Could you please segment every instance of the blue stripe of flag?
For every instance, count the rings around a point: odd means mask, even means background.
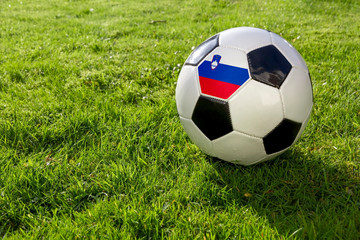
[[[229,83],[235,84],[240,86],[249,79],[249,77],[248,70],[243,68],[236,67],[224,64],[219,64],[213,71],[211,68],[211,62],[209,61],[205,61],[198,67],[199,75],[199,76],[216,80]]]

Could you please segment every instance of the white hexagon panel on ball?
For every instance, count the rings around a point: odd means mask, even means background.
[[[257,137],[263,137],[276,127],[283,119],[283,112],[281,98],[278,89],[253,80],[249,80],[246,85],[241,88],[229,101],[229,105],[233,128],[233,129],[246,134]]]
[[[199,86],[198,81],[198,75],[197,68],[193,66],[189,65],[184,65],[179,75],[179,79],[182,80],[177,82],[176,93],[176,100],[177,108],[179,115],[187,119],[191,119],[192,113],[198,98],[199,98],[200,94]]]
[[[213,147],[217,157],[224,160],[237,164],[248,165],[254,164],[256,162],[261,160],[266,157],[266,155],[262,139],[260,138],[250,136],[234,131],[226,135],[213,141]]]
[[[221,32],[219,38],[219,45],[224,47],[231,46],[229,47],[240,49],[247,53],[248,52],[254,49],[259,48],[263,46],[269,45],[272,43],[270,35],[268,31],[261,29],[249,27],[241,27],[237,28],[234,28]]]
[[[305,70],[301,70],[293,67],[286,79],[282,85],[279,90],[283,100],[285,118],[301,123],[305,121],[311,111],[313,103],[313,98],[311,82],[309,75]]]

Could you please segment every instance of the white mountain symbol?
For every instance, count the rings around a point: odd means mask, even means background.
[[[211,68],[214,69],[218,66],[218,60],[217,62],[216,60],[211,63]]]

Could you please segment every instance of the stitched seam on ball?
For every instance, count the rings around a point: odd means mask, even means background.
[[[308,74],[309,74],[309,70],[308,69],[304,69],[298,66],[293,66],[292,64],[292,68],[294,68],[298,70],[302,71]]]
[[[229,101],[236,96],[239,92],[243,90],[246,85],[251,81],[253,81],[253,80],[250,75],[250,74],[249,72],[249,76],[248,80],[247,80],[233,93],[227,100],[227,102],[231,102]]]
[[[295,69],[296,69],[305,73],[308,74],[311,87],[312,103],[314,103],[314,93],[313,84],[311,79],[310,72],[308,69],[304,69],[300,67],[296,66],[291,67]],[[290,71],[288,75],[289,75],[291,71]]]
[[[179,117],[184,119],[187,120],[191,120],[191,121],[193,120],[186,117],[184,117],[179,114]]]
[[[269,157],[268,153],[267,155],[265,151],[266,156],[263,157],[256,161],[251,163],[251,165],[253,165],[261,162],[265,160],[266,161],[265,159]]]
[[[256,139],[258,139],[262,140],[264,138],[260,137],[246,133],[245,133],[241,131],[237,130],[234,129],[233,131],[244,135],[251,138]]]
[[[219,47],[231,49],[234,49],[240,51],[245,54],[247,54],[246,51],[240,48],[235,47],[231,46],[227,46],[219,45]]]
[[[271,44],[275,46],[273,36],[271,33],[273,32],[269,32],[271,43]]]
[[[279,94],[282,107],[283,119],[285,118],[285,105],[283,100],[283,96],[282,92],[278,89]]]

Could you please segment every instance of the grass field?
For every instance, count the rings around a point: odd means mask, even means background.
[[[92,1],[78,0],[0,0],[0,239],[164,239],[360,239],[360,1],[300,0],[241,0],[193,0],[185,1],[155,0],[151,1],[101,0]],[[190,140],[181,127],[177,114],[174,95],[179,71],[192,48],[216,33],[237,26],[252,26],[267,29],[281,35],[295,46],[307,62],[312,77],[315,103],[310,121],[301,139],[283,155],[269,162],[250,167],[237,166],[210,158],[200,151]]]

